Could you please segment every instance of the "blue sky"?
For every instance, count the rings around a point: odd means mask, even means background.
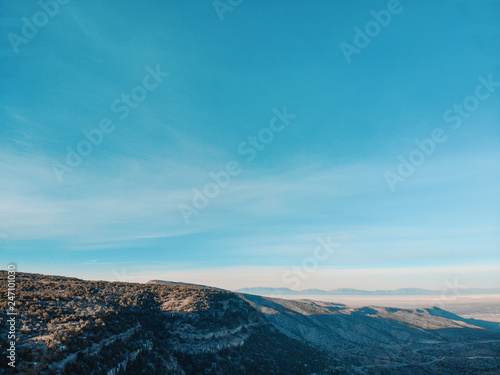
[[[289,288],[282,275],[314,255],[317,238],[331,238],[340,246],[302,279],[299,288],[359,287],[364,289],[410,287],[440,288],[457,277],[461,286],[494,287],[500,285],[500,87],[494,83],[500,81],[500,1],[393,1],[399,11],[348,62],[340,47],[342,42],[355,46],[356,27],[363,31],[376,13],[387,10],[391,1],[360,2],[305,1],[243,1],[219,17],[212,1],[90,2],[60,4],[39,32],[18,45],[11,33],[23,38],[23,19],[44,23],[39,3],[3,1],[1,18],[0,125],[0,257],[3,267],[14,261],[22,271],[69,275],[93,279],[140,281],[156,278],[205,283],[230,288],[261,285]],[[210,174],[224,170],[228,162],[237,162],[241,172],[186,223],[178,207],[192,204],[195,189],[202,191],[211,180]],[[445,137],[413,172],[390,188],[385,173],[397,173],[401,155],[406,161],[416,148],[415,140],[429,139],[438,127]],[[113,128],[77,166],[57,177],[53,165],[65,165],[68,151],[87,139],[82,132],[97,128],[103,119],[111,119]],[[241,144],[269,127],[276,110],[285,109],[296,116],[249,160],[239,150]],[[154,90],[135,89],[147,95],[122,120],[112,104],[141,85],[151,70],[164,72]],[[455,104],[473,106],[459,126],[442,118],[448,109],[457,116]]]

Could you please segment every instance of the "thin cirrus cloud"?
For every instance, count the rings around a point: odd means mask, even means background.
[[[227,226],[248,237],[241,249],[253,247],[259,253],[277,254],[283,252],[294,253],[292,244],[297,242],[297,235],[285,235],[273,245],[269,232],[260,223],[271,223],[275,236],[302,227],[302,235],[309,239],[316,235],[346,235],[364,239],[377,247],[375,239],[386,240],[385,248],[392,248],[391,240],[400,245],[425,245],[434,238],[445,240],[459,239],[466,234],[484,239],[485,235],[495,239],[498,235],[493,226],[478,228],[485,223],[471,223],[467,220],[449,225],[445,222],[435,227],[421,226],[421,220],[431,216],[437,221],[454,216],[456,212],[447,212],[431,205],[417,210],[418,202],[404,207],[397,206],[390,207],[391,200],[386,197],[387,190],[379,177],[382,166],[359,165],[309,171],[303,168],[279,174],[267,170],[268,178],[252,179],[255,169],[235,177],[228,187],[188,226],[183,222],[178,207],[180,203],[189,203],[193,195],[191,188],[175,188],[175,182],[166,175],[152,179],[139,167],[131,169],[125,158],[122,171],[111,177],[106,177],[106,170],[75,178],[82,184],[72,189],[57,184],[49,168],[50,161],[35,166],[32,159],[3,154],[4,160],[10,160],[4,166],[3,174],[12,185],[2,195],[4,229],[11,238],[34,238],[55,239],[86,236],[79,248],[85,247],[85,241],[92,247],[98,242],[117,243],[143,239],[168,237],[216,230]],[[470,172],[467,176],[448,177],[449,181],[439,180],[443,184],[457,182],[457,178],[479,178],[480,172],[467,167]],[[442,190],[430,194],[429,200],[443,203]],[[402,221],[391,216],[408,209],[408,219]],[[170,173],[178,178],[186,167],[177,164],[178,170],[170,169]],[[159,167],[147,166],[146,171]],[[480,161],[468,160],[473,165]],[[443,169],[448,168],[447,163],[443,162]],[[56,195],[57,189],[65,193]],[[462,208],[454,204],[456,210]],[[380,213],[385,206],[385,214]]]
[[[499,78],[491,58],[482,58],[474,41],[474,26],[485,9],[472,1],[451,7],[451,2],[409,4],[373,42],[347,64],[338,44],[353,41],[353,29],[378,6],[353,2],[318,2],[313,6],[298,2],[266,4],[266,12],[257,1],[236,9],[221,23],[211,3],[195,6],[171,2],[97,2],[84,3],[70,2],[16,54],[5,37],[0,49],[3,59],[0,117],[0,232],[2,259],[14,248],[18,263],[45,273],[71,266],[73,274],[112,277],[112,270],[126,264],[130,274],[165,271],[181,269],[191,274],[173,274],[183,281],[215,280],[210,272],[227,273],[227,285],[238,267],[246,267],[247,283],[252,272],[280,279],[267,271],[299,264],[313,251],[317,237],[332,236],[341,246],[320,268],[392,269],[403,278],[405,266],[434,267],[450,264],[498,263],[500,192],[498,135],[498,92],[492,93],[455,131],[442,118],[445,111],[474,93],[478,76]],[[84,138],[83,131],[98,127],[100,119],[110,117],[117,128],[59,182],[51,166],[55,162],[64,163],[68,148],[75,149]],[[435,127],[442,127],[448,137],[392,192],[384,178],[385,171],[397,172],[400,161],[416,148],[415,141],[428,138]],[[186,225],[178,206],[192,204],[195,188],[201,191],[211,179],[209,173],[220,171],[233,159],[243,170]],[[122,120],[109,106],[142,82],[149,65],[170,74]],[[297,116],[250,160],[237,149],[269,125],[275,110],[285,108]],[[23,17],[31,17],[40,6],[6,2],[0,24],[3,35],[21,30]],[[482,269],[470,268],[478,277]],[[379,279],[384,271],[370,274]],[[357,285],[346,273],[345,280]]]

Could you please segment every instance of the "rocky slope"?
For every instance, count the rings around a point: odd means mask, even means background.
[[[354,308],[339,304],[305,300],[288,300],[250,295],[241,295],[253,306],[267,317],[270,322],[287,336],[310,344],[330,354],[342,364],[339,368],[346,372],[397,374],[432,373],[446,374],[481,373],[487,370],[500,369],[500,323],[466,319],[438,308],[408,309],[389,308],[372,306],[359,308]]]
[[[395,373],[402,374],[427,373],[458,374],[500,370],[498,323],[467,320],[439,309],[396,309],[377,307],[351,308],[338,304],[309,301],[290,301],[236,293],[214,288],[179,283],[155,281],[145,284],[87,281],[66,277],[21,273],[17,277],[19,314],[17,322],[17,365],[13,371],[5,362],[7,323],[5,314],[0,317],[2,352],[0,373],[47,374],[275,374]],[[0,274],[0,293],[5,296],[6,274],[3,270]],[[0,307],[4,310],[8,305],[3,298]]]

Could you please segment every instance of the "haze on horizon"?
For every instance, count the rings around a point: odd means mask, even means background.
[[[0,257],[3,269],[13,261],[21,271],[94,279],[144,282],[155,279],[189,282],[233,289],[252,287],[392,289],[408,287],[438,289],[454,286],[490,288],[500,286],[500,69],[500,1],[420,1],[330,2],[244,1],[221,15],[210,1],[197,3],[118,1],[61,4],[55,15],[30,38],[14,47],[9,32],[22,36],[24,17],[30,20],[41,8],[37,2],[2,2],[0,53],[2,57],[0,104]],[[356,33],[390,8],[390,19],[361,47]],[[346,55],[346,45],[357,49]]]

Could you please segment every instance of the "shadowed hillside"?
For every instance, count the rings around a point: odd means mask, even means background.
[[[499,343],[498,324],[480,321],[469,321],[440,309],[396,309],[376,307],[350,308],[340,304],[309,301],[291,301],[240,294],[214,288],[178,283],[157,281],[141,284],[81,280],[67,277],[20,273],[17,277],[17,300],[20,307],[17,330],[18,365],[15,371],[25,374],[322,374],[349,373],[420,373],[415,371],[448,374],[457,374],[468,369],[475,373],[485,370],[499,369]],[[6,342],[6,318],[1,315],[2,345]],[[10,372],[5,360],[6,346],[2,346],[2,372]],[[4,289],[6,273],[1,271],[1,284]],[[7,307],[6,301],[2,300],[2,310]]]

